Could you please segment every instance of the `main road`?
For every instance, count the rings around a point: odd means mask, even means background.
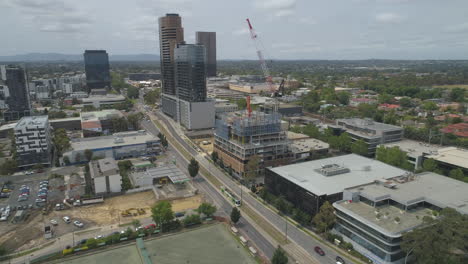
[[[243,202],[254,208],[258,212],[270,223],[278,230],[286,234],[287,233],[288,239],[304,250],[314,259],[321,263],[325,263],[336,264],[335,257],[340,256],[348,263],[354,263],[341,252],[339,252],[334,248],[299,229],[295,226],[287,223],[285,219],[269,208],[265,206],[251,195],[247,193],[243,195]],[[165,126],[169,131],[170,135],[187,151],[206,169],[226,186],[229,188],[240,197],[240,186],[220,170],[208,161],[182,138],[181,132],[177,132],[174,128],[172,122],[168,121],[162,114],[156,111],[155,115],[149,111],[148,114],[152,119],[157,119],[163,122]],[[326,254],[323,258],[315,254],[314,249],[317,245],[325,251]],[[146,124],[150,125],[153,124],[149,122]]]

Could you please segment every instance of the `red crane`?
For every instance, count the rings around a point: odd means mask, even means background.
[[[273,97],[274,103],[274,110],[276,113],[278,106],[278,102],[276,98],[278,95],[277,89],[274,87],[271,74],[269,69],[264,58],[261,47],[263,47],[262,46],[257,34],[252,26],[251,22],[250,21],[248,17],[246,20],[248,24],[249,29],[251,38],[254,42],[257,54],[263,74],[268,85],[271,93],[271,97]],[[251,111],[249,106],[248,105],[249,117]]]

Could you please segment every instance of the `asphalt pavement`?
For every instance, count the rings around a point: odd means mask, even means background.
[[[288,239],[293,241],[309,253],[313,257],[323,263],[336,264],[335,257],[340,256],[348,263],[353,263],[353,262],[324,243],[307,234],[293,225],[287,225]],[[257,200],[251,196],[247,194],[243,196],[246,202],[259,212],[266,219],[278,229],[282,232],[286,231],[285,219],[266,207]],[[159,113],[155,113],[159,117],[158,119],[163,121],[174,137],[189,153],[195,157],[200,157],[199,153],[183,140],[168,121]],[[213,174],[226,186],[232,190],[240,197],[239,185],[221,171],[214,167],[209,171]],[[319,246],[325,251],[326,255],[321,257],[315,254],[314,247]],[[197,159],[206,168],[208,168],[209,163],[204,157]]]

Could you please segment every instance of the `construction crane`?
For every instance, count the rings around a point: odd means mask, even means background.
[[[274,87],[271,74],[269,69],[264,58],[261,48],[261,44],[257,34],[252,26],[252,25],[249,18],[246,19],[249,29],[251,38],[254,42],[257,54],[263,74],[270,91],[271,95],[274,99],[273,111],[277,113],[278,105],[278,100],[275,98],[280,96],[276,88]],[[284,79],[282,83],[284,87]],[[249,111],[249,115],[250,117],[250,113]],[[250,111],[252,110],[247,110]]]

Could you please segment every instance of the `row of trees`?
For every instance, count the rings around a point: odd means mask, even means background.
[[[408,162],[407,158],[407,154],[398,147],[397,146],[391,147],[386,147],[382,145],[377,148],[376,153],[376,159],[383,162],[391,165],[397,167],[407,170],[412,171],[414,168],[414,166]]]
[[[122,191],[125,191],[130,189],[134,187],[133,186],[129,178],[129,174],[131,169],[133,165],[131,161],[129,160],[125,160],[123,161],[119,161],[117,165],[118,165],[120,174],[122,177],[122,181],[121,185]]]
[[[159,140],[160,138],[161,144],[164,148],[166,148],[168,147],[168,143],[167,139],[164,134],[160,133],[158,135]]]
[[[126,117],[118,117],[114,118],[111,120],[114,134],[116,132],[122,132],[130,130],[128,129],[139,130],[140,128],[140,123],[144,116],[144,114],[140,112],[136,113],[130,114]]]

